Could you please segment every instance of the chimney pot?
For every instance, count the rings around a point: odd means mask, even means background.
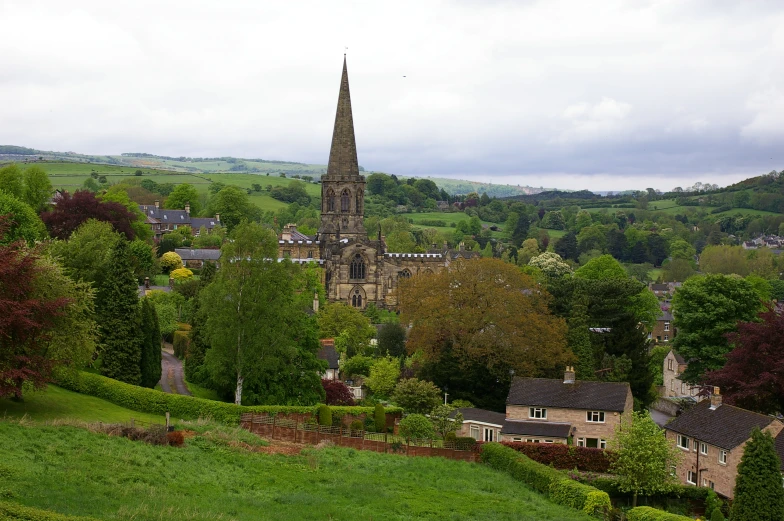
[[[156,208],[160,208],[160,201],[156,199],[154,203]]]
[[[564,378],[564,384],[571,384],[575,383],[575,372],[573,366],[567,366],[565,371]]]
[[[720,388],[715,386],[713,388],[713,393],[711,394],[710,401],[711,404],[710,407],[711,410],[715,410],[717,408],[722,405],[722,396],[720,393]]]
[[[186,201],[185,208],[184,207],[186,214],[190,215],[190,203]]]

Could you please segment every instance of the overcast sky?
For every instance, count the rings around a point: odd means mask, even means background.
[[[428,175],[570,189],[615,190],[652,187],[665,190],[698,182],[725,184],[784,167],[784,4],[781,0],[563,1],[312,1],[64,1],[0,0],[0,143],[44,149],[99,154],[146,152],[164,155],[256,157],[326,164],[344,53],[346,47],[360,165],[367,169],[406,175]]]

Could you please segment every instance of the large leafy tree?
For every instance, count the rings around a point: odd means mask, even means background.
[[[5,229],[3,236],[0,240],[0,244],[7,244],[19,240],[23,240],[30,245],[47,237],[47,233],[46,228],[41,220],[32,209],[19,198],[12,194],[5,191],[5,187],[0,183],[0,216],[6,216]]]
[[[100,340],[102,351],[102,359],[101,372],[106,376],[136,385],[141,382],[141,360],[142,338],[140,327],[140,319],[137,283],[133,275],[132,263],[128,243],[120,239],[114,246],[110,256],[107,276],[99,286],[98,297]]]
[[[405,348],[406,332],[405,328],[396,322],[384,324],[378,332],[378,352],[383,356],[389,355],[398,358],[406,354]]]
[[[253,221],[258,221],[260,217],[260,210],[250,202],[246,193],[238,188],[231,186],[224,187],[210,199],[209,206],[209,213],[212,215],[220,214],[221,224],[226,226],[229,233],[244,220]]]
[[[721,369],[707,372],[702,379],[704,383],[720,387],[727,403],[766,414],[773,414],[784,411],[784,315],[769,308],[759,315],[761,322],[742,322],[737,325],[737,331],[728,335],[729,341],[734,347],[726,356],[727,362]]]
[[[141,339],[142,343],[140,363],[141,377],[140,385],[146,387],[153,388],[160,381],[162,373],[161,358],[161,332],[158,323],[158,319],[155,307],[148,298],[143,298],[141,304],[140,314],[141,324]]]
[[[346,354],[349,358],[357,354],[363,354],[368,345],[370,340],[376,333],[370,322],[369,318],[360,311],[341,302],[329,303],[321,308],[318,316],[319,334],[321,338],[335,338],[335,348],[340,352]]]
[[[21,168],[16,163],[12,163],[0,168],[0,186],[3,191],[16,197],[22,199],[24,195],[24,191],[23,176]]]
[[[119,234],[114,231],[110,223],[90,219],[78,227],[66,241],[54,241],[50,248],[50,252],[65,269],[74,280],[91,283],[95,288],[99,287],[109,273],[109,264],[112,251],[115,246],[121,239]]]
[[[688,367],[681,378],[688,383],[698,383],[705,371],[721,369],[731,348],[726,335],[735,331],[738,322],[753,321],[761,307],[761,302],[753,286],[747,281],[738,277],[722,275],[694,276],[686,281],[673,297],[673,307],[674,325],[678,330],[678,334],[674,341],[674,347],[688,362]]]
[[[23,200],[37,213],[43,211],[47,206],[49,200],[53,192],[53,188],[46,172],[40,166],[31,166],[24,171],[24,183]]]
[[[199,195],[194,186],[187,183],[183,183],[176,186],[166,199],[165,204],[165,208],[172,209],[185,209],[186,204],[189,204],[191,213],[197,215],[200,211]]]
[[[108,201],[100,201],[93,193],[83,190],[79,190],[72,195],[66,192],[61,194],[58,198],[54,208],[41,214],[41,218],[52,236],[61,239],[67,239],[81,224],[90,219],[94,219],[110,223],[115,230],[131,241],[136,235],[133,225],[137,220],[137,215],[120,203]]]
[[[784,493],[780,469],[780,462],[772,436],[767,432],[761,432],[759,428],[755,428],[751,434],[751,439],[746,443],[741,461],[738,467],[730,518],[734,521],[776,521],[784,519]]]

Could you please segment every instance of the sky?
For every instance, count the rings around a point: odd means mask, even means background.
[[[698,181],[724,185],[784,167],[784,3],[779,0],[603,0],[599,2],[557,0],[349,1],[81,1],[0,0],[0,144],[93,154],[135,152],[198,157],[232,156],[327,164],[344,51],[347,56],[359,161],[365,169],[409,176],[435,176],[564,189],[614,190],[685,187]]]

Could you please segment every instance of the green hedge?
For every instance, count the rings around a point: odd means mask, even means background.
[[[0,521],[98,521],[93,518],[69,516],[50,511],[42,510],[6,502],[0,502]]]
[[[276,405],[244,406],[189,396],[166,393],[152,389],[135,386],[92,373],[60,371],[56,378],[56,384],[66,389],[100,398],[129,409],[141,412],[164,415],[168,410],[173,418],[190,420],[209,417],[215,421],[229,425],[239,425],[241,413],[298,414],[315,414],[318,406],[280,406]],[[374,407],[342,406],[331,406],[332,415],[360,414],[373,415]],[[386,408],[386,413],[398,413],[403,410],[397,407]]]
[[[644,506],[631,509],[626,513],[627,521],[693,521],[693,518],[670,513],[650,507]]]
[[[564,473],[553,468],[534,461],[514,450],[497,443],[488,443],[481,446],[481,461],[491,467],[508,473],[516,479],[525,483],[535,490],[550,497],[552,502],[573,508],[598,517],[605,517],[611,508],[611,502],[608,494],[591,486],[582,484],[571,479]]]

